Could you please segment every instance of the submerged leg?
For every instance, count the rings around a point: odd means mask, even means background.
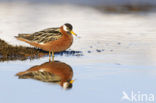
[[[54,61],[54,52],[52,50],[52,61]]]
[[[49,50],[49,61],[51,61],[51,52]]]

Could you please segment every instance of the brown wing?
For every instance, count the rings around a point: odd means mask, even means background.
[[[41,31],[33,33],[34,34],[19,34],[18,38],[19,36],[19,38],[23,38],[29,41],[40,43],[47,43],[47,42],[56,40],[60,38],[61,36],[62,38],[62,33],[60,32],[60,28],[47,28],[49,29],[45,29]]]

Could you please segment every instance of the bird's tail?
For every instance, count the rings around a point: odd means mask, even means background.
[[[28,72],[20,72],[15,75],[17,76],[21,76],[27,73]]]
[[[30,78],[33,76],[29,74],[32,74],[26,71],[24,72],[20,72],[15,75],[18,76],[18,77],[23,79]]]

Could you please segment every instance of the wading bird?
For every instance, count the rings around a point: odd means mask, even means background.
[[[55,28],[51,28],[45,29],[41,31],[36,32],[31,34],[20,34],[17,36],[15,36],[17,39],[25,42],[33,46],[37,47],[46,51],[49,51],[49,61],[51,61],[51,51],[52,53],[52,61],[54,61],[54,52],[59,52],[63,51],[67,49],[71,46],[73,41],[73,37],[72,34],[76,36],[78,35],[73,32],[73,28],[71,24],[67,23],[65,23],[65,24],[59,27]]]

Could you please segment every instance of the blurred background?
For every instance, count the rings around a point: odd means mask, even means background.
[[[55,5],[53,4],[72,4],[77,5],[90,6],[103,9],[106,10],[115,10],[113,11],[119,10],[123,11],[128,10],[149,10],[153,8],[155,8],[156,2],[155,0],[0,0],[1,3],[20,3],[18,2],[23,3],[34,3],[51,4]]]
[[[58,4],[63,3],[68,3],[77,4],[96,5],[100,5],[98,4],[103,5],[119,5],[130,4],[134,4],[134,5],[138,4],[138,5],[142,4],[144,5],[149,4],[151,5],[156,4],[156,1],[154,0],[95,0],[97,1],[93,0],[0,0],[0,1],[5,2],[27,2],[42,3],[60,3]]]

